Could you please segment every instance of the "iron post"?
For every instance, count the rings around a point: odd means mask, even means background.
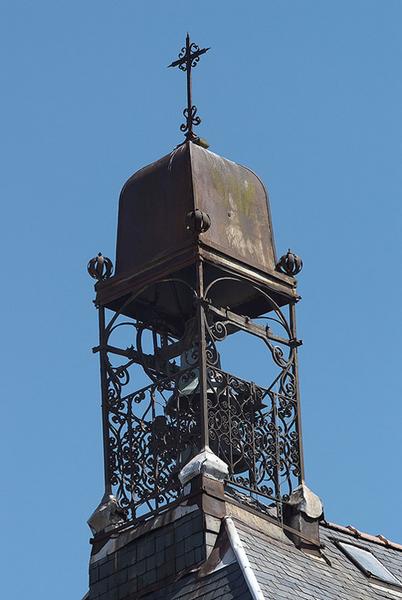
[[[197,294],[198,298],[197,313],[197,320],[199,347],[199,381],[200,403],[200,408],[201,450],[209,445],[208,414],[208,402],[207,393],[208,389],[207,366],[207,355],[206,332],[204,306],[204,282],[203,265],[202,261],[198,261],[196,266],[197,270]]]

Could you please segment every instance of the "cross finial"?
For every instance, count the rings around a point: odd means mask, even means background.
[[[186,122],[180,125],[180,129],[185,135],[185,141],[192,141],[197,139],[192,127],[197,126],[201,123],[201,119],[197,114],[197,107],[192,104],[192,70],[197,64],[201,55],[206,53],[211,48],[205,48],[201,49],[195,43],[191,42],[189,34],[187,32],[186,40],[186,44],[181,50],[178,57],[178,60],[172,62],[168,67],[179,67],[179,69],[186,72],[187,78],[187,106],[183,112]]]

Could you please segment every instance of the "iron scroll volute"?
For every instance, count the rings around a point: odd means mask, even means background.
[[[186,229],[198,234],[206,232],[210,228],[211,224],[211,220],[208,214],[204,212],[199,209],[194,210],[189,212],[186,216]]]

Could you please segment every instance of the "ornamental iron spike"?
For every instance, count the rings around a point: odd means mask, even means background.
[[[299,256],[295,254],[289,249],[287,253],[281,257],[276,266],[277,270],[289,276],[295,276],[302,270],[303,266],[303,261]]]
[[[184,109],[183,114],[186,120],[180,125],[180,129],[185,135],[185,141],[197,141],[198,137],[193,131],[193,127],[197,126],[201,123],[201,119],[197,114],[197,107],[192,102],[192,69],[197,66],[201,55],[206,53],[211,48],[205,48],[201,49],[197,44],[191,42],[189,34],[187,32],[186,41],[186,45],[181,50],[178,56],[178,59],[172,62],[168,67],[177,67],[182,71],[186,72],[187,80],[187,107]]]
[[[107,279],[112,275],[113,267],[113,263],[109,258],[104,256],[99,252],[97,256],[93,258],[88,262],[87,269],[90,276],[96,280],[101,281]]]

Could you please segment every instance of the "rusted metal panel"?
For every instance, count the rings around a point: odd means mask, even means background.
[[[189,145],[185,144],[167,156],[135,173],[124,186],[120,195],[116,257],[116,275],[125,274],[133,274],[142,270],[152,263],[176,253],[180,249],[195,243],[195,235],[185,227],[185,215],[194,208],[192,187]]]
[[[243,262],[266,272],[275,270],[276,258],[266,190],[257,176],[247,168],[219,156],[192,143],[190,149],[195,206],[209,215],[211,220],[211,226],[202,236],[203,243]]]
[[[134,174],[124,186],[120,196],[116,266],[116,275],[136,272],[156,261],[167,257],[186,247],[196,245],[199,240],[206,246],[265,272],[275,272],[276,257],[267,196],[264,186],[255,174],[248,169],[208,151],[192,143],[185,143],[165,157]],[[198,208],[209,216],[212,225],[204,232],[193,231],[186,224],[187,215]]]

